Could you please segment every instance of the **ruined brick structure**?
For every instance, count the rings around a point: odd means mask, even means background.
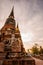
[[[35,61],[31,58],[27,57],[29,56],[26,57],[25,53],[26,55],[25,49],[23,45],[23,43],[21,37],[20,31],[17,23],[17,26],[16,23],[14,16],[14,12],[12,11],[14,11],[14,7],[13,7],[11,12],[4,25],[0,31],[0,65],[35,65]]]
[[[0,52],[6,52],[4,53],[11,52],[15,54],[12,54],[12,57],[14,55],[16,57],[20,54],[24,53],[25,51],[25,49],[24,49],[21,37],[20,32],[18,25],[18,23],[16,26],[16,22],[14,18],[14,14],[13,10],[14,12],[14,7],[13,7],[11,12],[4,25],[0,31]]]

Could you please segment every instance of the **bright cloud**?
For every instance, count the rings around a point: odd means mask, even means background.
[[[42,43],[43,37],[43,0],[0,0],[0,27],[1,29],[4,24],[6,20],[6,19],[9,15],[14,4],[14,13],[16,22],[20,23],[19,24],[19,26],[21,33],[22,38],[24,43],[25,41],[24,46],[26,44],[28,44],[28,47],[30,43],[29,42],[29,41],[33,41],[33,43],[30,44],[36,43],[34,42],[35,40],[38,44],[39,42],[39,45],[42,45],[43,47],[43,41]],[[39,41],[40,39],[40,42]],[[27,43],[27,42],[28,42],[29,43]],[[30,46],[31,48],[31,45]],[[27,47],[27,46],[26,45],[26,47]]]

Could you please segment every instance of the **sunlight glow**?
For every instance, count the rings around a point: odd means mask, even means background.
[[[23,33],[21,34],[23,41],[24,42],[33,41],[33,35],[30,31],[29,33]]]

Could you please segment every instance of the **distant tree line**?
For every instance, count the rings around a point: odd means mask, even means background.
[[[33,54],[43,54],[43,50],[42,46],[38,47],[38,44],[36,44],[31,48],[33,49],[31,49]]]
[[[37,54],[37,55],[39,54],[43,54],[43,50],[42,46],[38,46],[38,44],[36,42],[31,49],[32,54]],[[28,51],[29,53],[29,48]]]

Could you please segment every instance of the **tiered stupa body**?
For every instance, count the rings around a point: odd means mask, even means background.
[[[14,18],[13,7],[12,10],[9,16],[6,21],[4,26],[3,27],[0,31],[0,65],[35,65],[35,61],[31,58],[30,58],[27,56],[26,55],[25,49],[24,49],[21,37],[18,25],[18,23],[16,27],[16,22]]]
[[[3,27],[0,31],[0,42],[2,46],[2,51],[0,50],[2,52],[5,52],[9,54],[10,52],[14,53],[15,58],[16,57],[21,55],[20,54],[24,53],[25,51],[25,49],[24,49],[21,37],[18,25],[18,23],[16,27],[16,22],[14,18],[14,11],[13,13],[14,8],[12,8],[12,10],[9,16],[6,21],[4,26]]]

